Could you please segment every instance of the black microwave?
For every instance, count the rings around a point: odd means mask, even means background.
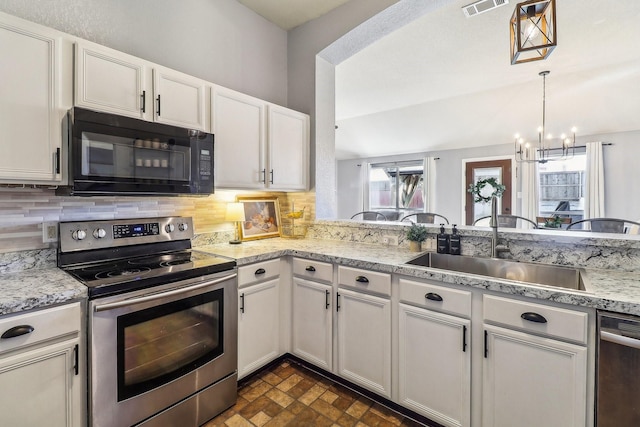
[[[214,138],[213,134],[106,113],[92,111],[75,107],[67,114],[68,138],[68,185],[59,187],[56,193],[62,195],[94,196],[101,195],[160,196],[189,195],[208,195],[214,193]]]

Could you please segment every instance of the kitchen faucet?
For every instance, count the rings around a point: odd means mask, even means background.
[[[491,248],[491,258],[498,258],[499,252],[504,252],[509,250],[506,246],[498,244],[498,225],[497,202],[497,196],[493,195],[491,199],[491,216],[490,220],[489,225],[492,229]]]

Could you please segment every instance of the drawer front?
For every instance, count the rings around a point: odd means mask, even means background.
[[[238,267],[238,287],[242,287],[252,283],[273,278],[279,276],[280,272],[280,259],[274,259],[272,260],[266,261],[244,266]]]
[[[333,264],[300,258],[293,258],[293,273],[297,276],[312,280],[330,283],[333,278]]]
[[[445,286],[436,285],[404,279],[399,279],[400,301],[419,306],[464,317],[471,317],[471,305],[472,297],[471,292],[449,288]]]
[[[514,327],[521,330],[534,332],[586,344],[588,327],[588,314],[582,312],[544,305],[520,301],[489,295],[484,295],[484,321]]]
[[[15,335],[15,336],[0,339],[0,353],[10,350],[16,349],[23,346],[31,345],[51,339],[69,334],[78,334],[80,330],[82,315],[80,303],[72,303],[64,305],[41,310],[34,311],[23,314],[9,315],[0,319],[0,334]],[[30,331],[30,332],[19,335],[20,333]]]
[[[389,296],[391,295],[391,275],[387,273],[376,272],[349,267],[339,266],[338,269],[338,279],[339,285]]]

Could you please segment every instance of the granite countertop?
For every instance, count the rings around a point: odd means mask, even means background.
[[[238,266],[289,255],[355,267],[468,286],[476,288],[581,306],[636,315],[640,315],[640,273],[611,270],[586,269],[586,292],[547,286],[525,284],[521,282],[489,278],[482,276],[423,267],[405,265],[406,262],[420,255],[403,248],[353,242],[313,239],[295,239],[275,238],[245,242],[239,245],[231,245],[227,243],[196,247],[196,249],[237,259]]]
[[[419,255],[404,248],[354,242],[314,239],[297,239],[273,238],[246,242],[239,245],[225,243],[194,247],[195,249],[236,259],[239,266],[284,256],[294,256],[343,265],[462,285],[510,294],[629,314],[640,315],[640,274],[636,272],[590,269],[586,269],[587,287],[586,292],[544,286],[530,285],[515,281],[494,279],[481,276],[422,267],[404,264]],[[79,299],[87,298],[87,290],[85,286],[55,266],[47,259],[40,268],[31,268],[20,271],[4,270],[0,275],[0,315],[14,313]]]
[[[55,266],[43,268],[37,268],[0,274],[0,315],[4,315],[76,300],[87,298],[87,288],[82,284]]]

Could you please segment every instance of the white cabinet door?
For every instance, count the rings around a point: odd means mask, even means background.
[[[390,300],[340,288],[337,299],[338,323],[338,374],[343,377],[376,393],[387,398],[391,398],[391,305]]]
[[[268,185],[270,189],[285,190],[308,190],[309,164],[309,116],[299,112],[270,104],[268,113],[269,123],[269,162]]]
[[[294,354],[328,371],[332,370],[332,297],[331,286],[298,278],[293,278],[293,302],[292,307],[293,337],[292,350]]]
[[[279,278],[267,281],[239,290],[238,343],[238,377],[240,378],[264,365],[279,356],[279,345],[280,341],[279,334],[279,316],[280,312],[279,305]]]
[[[219,86],[214,86],[212,93],[212,129],[215,136],[215,184],[217,188],[264,189],[266,176],[266,102]]]
[[[406,305],[401,303],[399,307],[399,403],[445,426],[470,426],[471,361],[469,344],[470,340],[470,320],[460,318]]]
[[[176,126],[207,131],[206,88],[205,82],[196,78],[93,43],[79,42],[76,46],[75,79],[75,105],[97,111],[101,111],[151,121],[155,121]]]
[[[585,347],[493,326],[485,325],[485,339],[486,345],[483,372],[483,427],[537,427],[541,426],[554,427],[584,427],[586,423],[587,399],[587,351]]]
[[[79,340],[75,339],[57,343],[33,350],[22,352],[12,356],[0,359],[0,426],[42,426],[61,427],[80,426],[85,424],[81,418],[81,387],[79,376],[75,374],[76,346]]]
[[[77,43],[75,57],[75,106],[142,119],[151,120],[153,116],[149,113],[153,108],[153,95],[150,84],[146,81],[144,62],[137,58],[99,45],[84,43]]]
[[[153,72],[154,104],[154,121],[191,129],[206,130],[205,89],[205,81],[159,66],[154,66]]]
[[[60,181],[58,150],[60,150],[62,137],[60,107],[61,67],[61,45],[62,41],[56,32],[0,13],[0,55],[2,62],[0,69],[0,147],[2,151],[0,158],[0,182],[40,182],[47,183]]]

